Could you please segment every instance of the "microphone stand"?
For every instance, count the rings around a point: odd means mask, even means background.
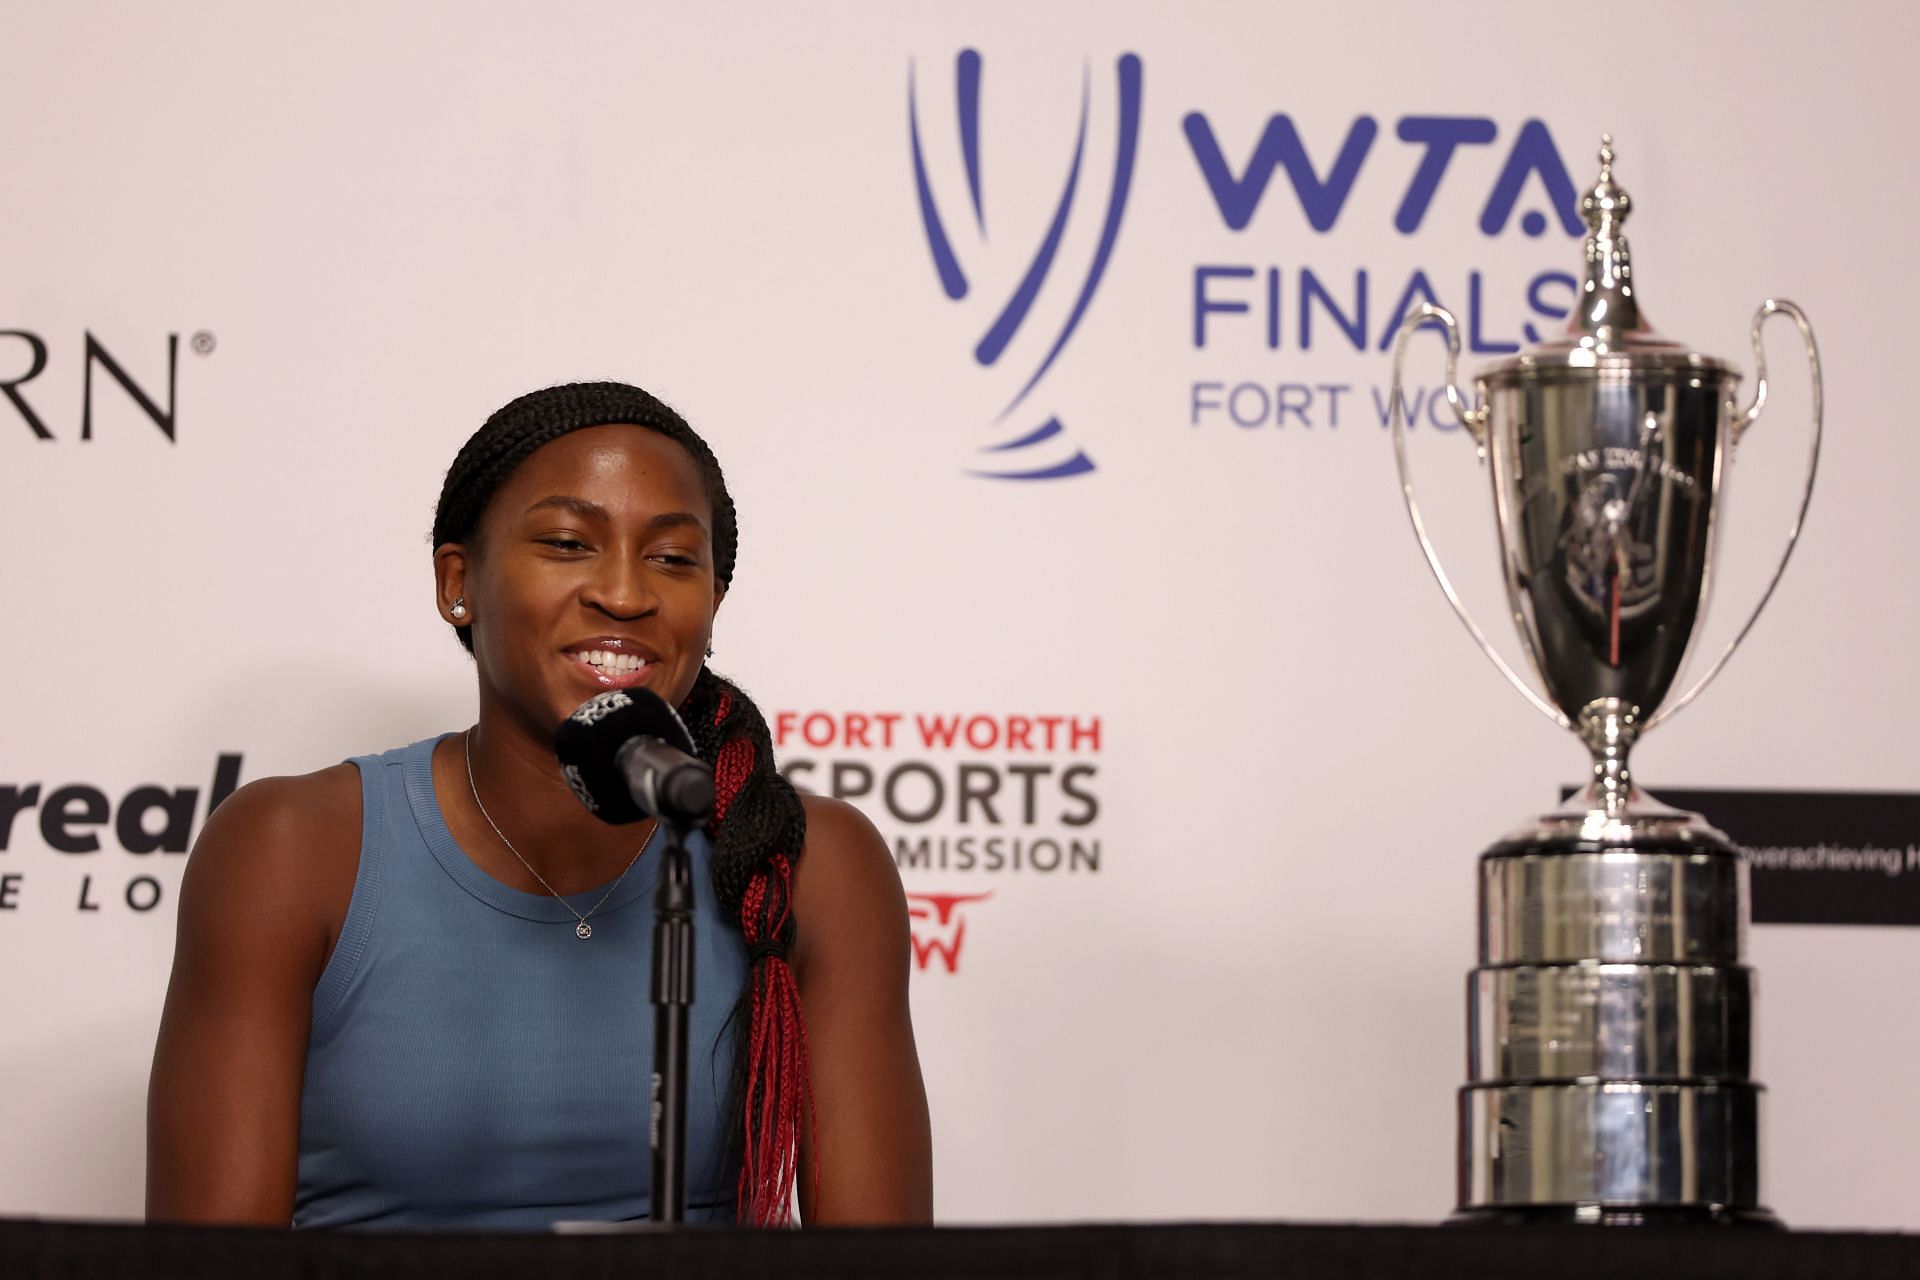
[[[685,1222],[686,1092],[690,1008],[694,998],[694,891],[691,861],[685,846],[687,825],[662,816],[660,820],[666,831],[666,848],[655,895],[655,927],[652,966],[652,999],[655,1009],[654,1066],[651,1079],[650,1136],[652,1155],[651,1222],[676,1226]]]
[[[683,1226],[686,1220],[687,1092],[691,1008],[695,998],[694,874],[686,843],[689,831],[712,823],[716,801],[712,768],[695,758],[695,744],[674,710],[653,691],[638,687],[629,693],[611,689],[578,709],[555,730],[556,748],[567,783],[588,809],[611,823],[628,823],[651,813],[665,829],[666,843],[655,889],[651,997],[654,1008],[654,1061],[649,1084],[648,1124],[651,1165],[649,1221],[614,1223],[556,1222],[553,1229],[573,1233],[618,1233]]]

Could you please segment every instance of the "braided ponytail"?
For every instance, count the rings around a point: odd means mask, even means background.
[[[731,1093],[736,1102],[734,1144],[740,1155],[738,1210],[741,1221],[757,1225],[783,1225],[789,1221],[801,1125],[811,1128],[810,1068],[804,1022],[789,957],[796,929],[791,904],[792,869],[805,838],[805,814],[796,790],[774,769],[771,737],[759,709],[735,686],[704,667],[681,711],[702,757],[714,766],[716,791],[712,876],[718,901],[738,920],[748,948],[750,975],[735,1010],[736,1050]]]
[[[730,1023],[735,1029],[730,1108],[733,1120],[730,1144],[740,1159],[737,1217],[749,1225],[786,1225],[790,1220],[801,1130],[812,1123],[809,1063],[802,1009],[789,959],[796,931],[791,901],[792,873],[805,841],[805,813],[795,789],[774,769],[771,737],[761,713],[739,688],[703,667],[680,711],[702,757],[715,768],[716,796],[711,872],[717,900],[743,932],[750,970]],[[656,431],[681,445],[693,459],[711,509],[716,584],[729,586],[737,554],[737,516],[717,460],[709,447],[674,410],[639,388],[617,383],[584,383],[548,388],[521,396],[495,413],[463,446],[446,475],[432,530],[433,546],[473,540],[490,499],[516,467],[538,448],[575,430],[609,424],[634,424]],[[470,628],[456,627],[457,636],[470,653],[474,647]]]

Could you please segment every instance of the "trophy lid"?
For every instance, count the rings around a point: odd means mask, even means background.
[[[1615,155],[1610,134],[1603,134],[1599,156],[1601,168],[1597,182],[1582,198],[1581,211],[1590,231],[1584,242],[1587,272],[1570,321],[1562,336],[1491,365],[1480,376],[1490,384],[1544,377],[1581,378],[1601,369],[1616,375],[1636,369],[1660,370],[1691,369],[1705,372],[1732,373],[1731,365],[1688,350],[1684,346],[1657,333],[1643,315],[1631,267],[1629,244],[1621,229],[1632,208],[1631,196],[1613,178],[1612,167]]]

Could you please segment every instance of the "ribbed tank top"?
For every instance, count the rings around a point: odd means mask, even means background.
[[[654,1027],[650,990],[653,888],[662,856],[656,838],[593,918],[591,939],[575,937],[576,917],[552,896],[523,893],[490,877],[454,843],[434,791],[431,739],[376,756],[354,758],[362,785],[363,835],[352,899],[338,941],[315,989],[301,1104],[295,1226],[541,1230],[560,1220],[625,1220],[647,1216],[651,1170],[647,1121]],[[696,887],[695,1003],[689,1020],[687,1219],[732,1222],[738,1166],[726,1157],[726,1099],[733,1045],[729,1017],[746,975],[746,955],[739,930],[723,919],[711,884],[710,847],[698,834],[689,842]],[[584,914],[606,890],[605,885],[567,899]]]

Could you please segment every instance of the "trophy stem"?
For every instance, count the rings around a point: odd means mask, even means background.
[[[1580,735],[1592,753],[1592,773],[1586,796],[1590,809],[1603,812],[1610,818],[1625,818],[1634,791],[1627,757],[1640,731],[1638,708],[1618,698],[1608,697],[1594,700],[1582,708],[1578,718]]]

